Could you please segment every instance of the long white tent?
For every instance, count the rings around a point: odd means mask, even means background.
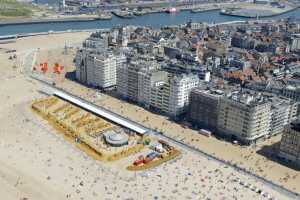
[[[55,92],[54,90],[54,95],[55,95],[70,102],[83,108],[98,115],[107,119],[115,123],[125,127],[134,131],[140,134],[144,134],[149,130],[137,124],[132,121],[128,120],[109,111],[107,111],[89,103],[85,102],[79,98],[61,91],[56,90]]]

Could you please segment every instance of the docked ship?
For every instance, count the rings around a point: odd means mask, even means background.
[[[100,13],[98,18],[101,20],[108,20],[112,19],[112,14],[109,12],[104,12]]]
[[[180,12],[180,10],[178,8],[172,7],[170,8],[166,11],[166,12],[171,14]]]
[[[115,12],[111,12],[118,17],[123,18],[134,18],[135,17],[133,13],[129,11],[113,11]]]

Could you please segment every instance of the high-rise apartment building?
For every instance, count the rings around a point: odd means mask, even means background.
[[[220,90],[212,89],[207,89],[197,88],[192,90],[190,97],[190,102],[188,116],[189,121],[200,127],[212,130],[216,130],[219,112],[219,108],[220,100],[224,95],[224,92]]]
[[[91,86],[103,88],[104,89],[114,87],[116,84],[116,75],[117,67],[121,67],[119,66],[127,60],[121,55],[116,55],[110,52],[106,51],[108,44],[108,40],[107,35],[103,34],[99,32],[94,33],[87,39],[83,43],[83,47],[77,51],[75,59],[76,71],[76,79],[80,82]]]
[[[294,100],[300,102],[300,88],[299,86],[289,85],[283,88],[282,89],[281,94],[284,96]]]
[[[155,82],[160,80],[160,77],[158,71],[159,66],[156,62],[152,61],[142,60],[137,61],[132,61],[127,64],[123,65],[118,68],[117,75],[117,92],[123,97],[129,100],[143,104],[147,107],[150,105],[150,101],[151,87]]]
[[[151,107],[157,110],[159,110],[168,115],[174,117],[176,117],[186,112],[189,104],[190,93],[193,88],[198,87],[200,82],[198,76],[193,74],[185,74],[175,75],[173,74],[168,77],[166,81],[161,81],[152,86],[151,91]]]
[[[192,74],[181,74],[177,75],[177,74],[170,78],[169,83],[170,90],[168,114],[171,116],[177,116],[183,114],[187,109],[189,104],[189,100],[190,94],[192,90],[193,89],[199,86],[200,81],[198,75]]]
[[[157,82],[153,85],[151,89],[150,106],[152,109],[160,111],[164,113],[168,113],[169,111],[169,106],[170,92],[170,88],[169,79],[170,78],[166,77],[166,80],[158,82]]]
[[[293,121],[298,118],[297,117],[298,107],[299,103],[296,102],[287,98],[274,96],[268,99],[271,103],[271,110],[270,115],[271,113],[271,118],[270,135],[272,135],[281,134],[283,131],[285,126]]]
[[[242,143],[249,144],[254,143],[258,140],[268,135],[270,130],[271,122],[271,103],[260,94],[252,94],[240,92],[234,92],[225,98],[222,98],[220,102],[220,110],[218,120],[218,132],[228,137],[241,141]]]
[[[117,69],[116,74],[116,84],[117,92],[121,97],[122,98],[127,98],[128,82],[128,66],[126,58],[126,56],[122,55],[121,54],[117,60],[117,64],[116,69]]]
[[[300,50],[300,35],[298,34],[299,35],[294,35],[292,39],[291,49],[292,51],[295,50]]]
[[[299,121],[295,121],[288,125],[286,126],[280,143],[279,152],[278,156],[283,159],[287,161],[289,161],[293,163],[297,166],[300,167],[300,123]]]
[[[140,104],[148,108],[153,108],[161,111],[171,116],[177,116],[185,112],[189,102],[189,94],[192,89],[198,86],[199,82],[198,76],[193,74],[172,74],[160,70],[160,66],[157,62],[150,60],[141,60],[137,61],[132,61],[126,65],[124,65],[117,71],[117,92],[123,97]]]
[[[203,128],[209,129],[220,135],[230,137],[235,140],[239,140],[244,143],[250,144],[261,138],[267,137],[282,133],[285,126],[297,118],[298,108],[299,103],[287,98],[269,94],[255,93],[247,91],[234,92],[226,96],[223,91],[212,89],[213,88],[207,89],[196,88],[191,93],[189,110],[188,114],[188,118],[193,124]]]
[[[111,53],[105,52],[99,52],[93,51],[89,49],[83,49],[77,53],[76,60],[76,76],[77,80],[85,84],[96,87],[104,88],[104,89],[116,86],[116,75],[117,57]]]
[[[157,68],[155,68],[159,66],[153,66],[154,68],[149,69],[148,67],[143,69],[139,71],[138,84],[138,102],[149,109],[151,102],[151,91],[152,89],[155,85],[164,81],[167,80],[168,76],[168,73],[166,72],[157,70]]]

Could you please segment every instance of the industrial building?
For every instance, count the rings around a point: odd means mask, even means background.
[[[280,144],[279,152],[278,156],[283,159],[292,163],[299,167],[300,167],[300,123],[299,121],[295,121],[288,125],[286,126],[283,134],[282,137]]]

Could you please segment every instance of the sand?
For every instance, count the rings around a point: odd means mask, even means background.
[[[0,135],[0,191],[1,199],[57,199],[146,199],[268,199],[237,182],[237,178],[254,186],[266,192],[277,199],[290,199],[281,193],[255,180],[232,169],[179,147],[183,154],[180,158],[166,163],[152,170],[134,173],[126,170],[126,166],[135,159],[136,155],[131,156],[126,160],[122,160],[111,164],[95,161],[70,143],[66,141],[45,121],[36,116],[30,109],[30,103],[34,100],[45,96],[37,91],[43,87],[40,83],[28,79],[22,67],[24,61],[23,56],[33,49],[40,47],[37,60],[39,62],[39,53],[46,56],[48,47],[51,51],[49,59],[60,59],[61,52],[55,48],[63,48],[66,39],[69,44],[81,42],[88,34],[83,33],[79,34],[73,34],[42,36],[20,39],[14,44],[1,45],[0,47],[17,49],[19,53],[17,61],[9,61],[7,54],[0,52],[0,79],[2,83],[0,87]],[[237,163],[244,162],[238,165],[259,170],[255,163],[265,171],[260,174],[267,174],[267,178],[279,183],[292,190],[300,191],[296,184],[300,182],[298,172],[268,160],[256,153],[256,149],[242,148],[211,138],[207,138],[197,134],[192,130],[184,129],[163,117],[151,113],[139,107],[121,101],[103,94],[95,95],[95,92],[71,81],[66,80],[58,84],[68,89],[112,110],[117,111],[123,115],[141,121],[148,126],[164,129],[166,134],[185,141],[209,153]],[[284,182],[278,181],[288,173],[292,177],[296,174],[295,179],[291,178]],[[69,65],[71,70],[71,63],[64,63]],[[251,155],[247,160],[246,155]],[[53,51],[57,52],[57,56]]]

